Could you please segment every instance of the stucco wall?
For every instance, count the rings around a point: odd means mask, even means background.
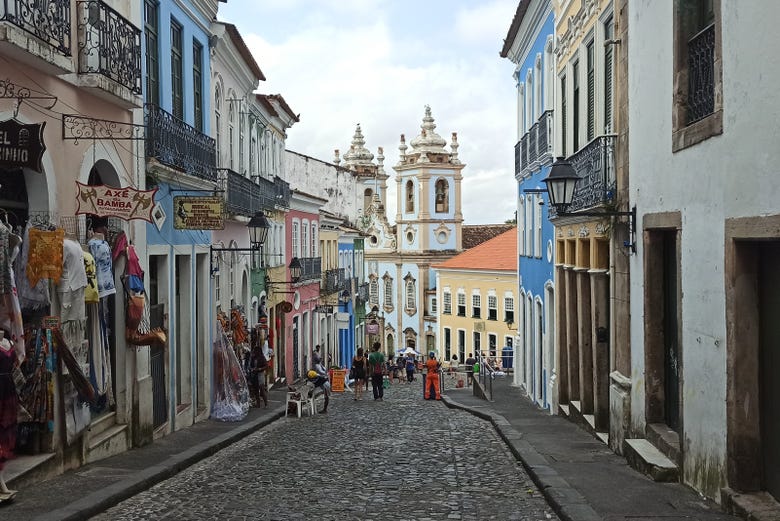
[[[285,154],[285,179],[293,189],[298,188],[308,193],[328,200],[322,208],[334,214],[346,216],[351,222],[356,222],[359,208],[362,209],[363,197],[362,191],[352,173],[335,165],[288,150]]]
[[[672,2],[645,1],[628,3],[629,19],[643,22],[631,24],[629,48],[629,96],[631,187],[630,197],[637,206],[640,226],[643,214],[679,210],[682,218],[681,253],[683,409],[684,480],[713,498],[725,477],[726,439],[726,364],[724,274],[724,220],[730,217],[775,214],[778,207],[778,151],[776,139],[780,94],[776,88],[780,56],[766,50],[766,38],[773,38],[780,12],[780,4],[764,3],[761,8],[745,9],[733,2],[722,1],[723,85],[723,134],[672,154],[673,33]],[[644,366],[642,321],[634,318],[631,329],[633,394],[632,399],[632,427],[638,431],[644,430]],[[631,317],[643,317],[643,287],[656,282],[643,279],[642,240],[631,263]]]

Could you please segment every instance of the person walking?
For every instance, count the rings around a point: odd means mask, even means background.
[[[379,342],[375,342],[372,346],[372,352],[369,354],[368,361],[371,372],[372,386],[374,400],[383,401],[383,393],[384,389],[383,382],[383,374],[385,358],[383,353],[380,350],[381,345]]]
[[[436,358],[435,354],[433,351],[429,353],[429,357],[425,364],[427,371],[425,384],[424,397],[426,400],[431,399],[430,394],[430,389],[433,385],[436,400],[441,400],[440,389],[440,379],[439,370],[441,366],[440,362]]]
[[[413,355],[408,355],[406,359],[405,365],[407,377],[407,382],[411,384],[414,380],[415,365],[415,359]]]
[[[351,369],[354,377],[354,400],[362,400],[363,387],[365,384],[367,370],[366,369],[366,359],[364,355],[364,351],[362,347],[357,349],[356,357],[353,357]]]
[[[467,385],[470,386],[472,385],[474,374],[474,365],[476,362],[476,360],[470,352],[468,357],[465,361],[465,366],[467,374]]]

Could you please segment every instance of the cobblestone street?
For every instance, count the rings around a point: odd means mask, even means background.
[[[385,401],[375,402],[368,391],[361,401],[354,401],[351,393],[334,394],[327,414],[282,419],[169,479],[92,519],[102,520],[195,519],[244,520],[328,519],[349,520],[391,519],[398,520],[471,519],[534,520],[557,519],[536,487],[488,423],[465,412],[446,408],[441,402],[423,401],[419,381],[411,385],[397,384],[385,391]]]

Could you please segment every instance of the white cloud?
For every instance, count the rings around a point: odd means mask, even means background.
[[[360,122],[369,149],[375,154],[379,146],[385,147],[385,168],[391,178],[388,184],[388,216],[394,221],[396,204],[392,165],[397,162],[400,133],[406,134],[407,142],[418,134],[426,103],[431,105],[438,133],[449,142],[452,131],[458,133],[460,159],[467,165],[464,171],[463,213],[467,224],[501,222],[513,216],[515,201],[513,146],[515,142],[515,95],[511,75],[513,64],[497,56],[517,3],[505,0],[460,10],[455,18],[417,20],[404,1],[405,11],[381,0],[371,2],[330,0],[291,2],[283,1],[268,9],[262,25],[274,25],[273,16],[281,16],[279,9],[287,9],[284,17],[299,16],[274,41],[257,26],[237,24],[268,80],[260,85],[261,92],[282,94],[301,120],[288,131],[288,149],[331,162],[334,149],[347,150],[356,126]],[[454,27],[435,26],[449,21]]]

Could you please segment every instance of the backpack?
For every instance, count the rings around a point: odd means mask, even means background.
[[[380,376],[383,372],[382,364],[381,362],[378,362],[374,363],[374,374],[380,374]]]

